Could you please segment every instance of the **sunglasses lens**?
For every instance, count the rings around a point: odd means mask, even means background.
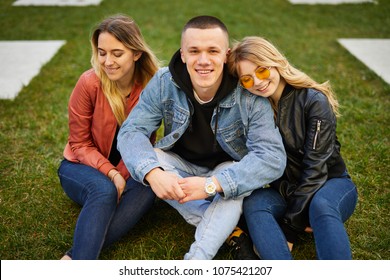
[[[252,87],[254,83],[253,78],[248,76],[244,76],[240,78],[240,82],[243,87],[247,89]]]
[[[270,75],[270,70],[267,68],[263,67],[259,67],[255,72],[256,77],[259,79],[267,79]]]
[[[260,79],[260,80],[269,78],[270,74],[270,70],[268,68],[264,67],[259,67],[255,70],[255,74],[258,79]],[[250,75],[245,75],[240,78],[240,82],[243,87],[247,89],[251,88],[254,84],[254,80],[252,76]]]

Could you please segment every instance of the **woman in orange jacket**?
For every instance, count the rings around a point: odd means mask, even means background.
[[[66,253],[63,259],[97,259],[103,247],[113,243],[129,231],[152,205],[155,198],[153,191],[132,179],[116,147],[116,140],[119,129],[125,119],[137,102],[141,91],[158,69],[158,60],[145,42],[137,24],[129,17],[122,15],[115,15],[102,21],[93,32],[91,40],[92,50],[92,68],[81,75],[71,95],[68,107],[69,119],[69,137],[64,152],[64,158],[58,170],[58,174],[63,189],[70,199],[82,206],[75,229],[72,248]]]

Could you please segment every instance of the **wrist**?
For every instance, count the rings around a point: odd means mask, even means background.
[[[153,182],[153,178],[155,177],[158,178],[161,171],[163,171],[163,169],[159,167],[158,167],[156,168],[155,168],[148,172],[145,176],[144,181],[146,181],[149,185]]]
[[[121,173],[118,172],[116,173],[112,176],[111,182],[112,181],[113,183],[116,176],[117,175]]]
[[[213,182],[216,186],[216,192],[218,193],[222,193],[223,191],[223,190],[219,182],[215,176],[213,176],[211,177]]]
[[[119,174],[121,173],[115,169],[111,169],[108,175],[108,176],[113,183],[115,177]]]

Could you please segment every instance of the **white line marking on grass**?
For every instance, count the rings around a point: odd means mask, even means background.
[[[0,68],[0,99],[14,99],[23,87],[28,85],[33,78],[38,75],[42,66],[47,63],[66,42],[67,41],[0,41],[0,60],[4,66]]]
[[[98,5],[100,4],[102,0],[18,0],[13,3],[13,6],[83,6]]]
[[[346,39],[342,38],[337,41],[344,47],[353,55],[371,69],[379,76],[390,85],[390,39]]]
[[[368,3],[376,3],[376,1],[374,0],[288,0],[293,4],[308,4],[312,5],[321,4],[335,5],[340,4],[351,4]]]

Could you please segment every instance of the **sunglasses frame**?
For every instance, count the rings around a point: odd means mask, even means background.
[[[259,66],[255,69],[254,73],[256,77],[256,78],[261,80],[269,78],[270,74],[270,71],[271,67]],[[242,87],[248,89],[253,87],[254,85],[254,80],[253,75],[244,75],[239,78],[240,84]],[[245,78],[243,77],[248,78],[249,76],[250,80],[246,83],[248,84],[250,81],[251,86],[245,86],[243,82],[242,83],[242,78]],[[266,71],[266,75],[262,74],[265,70]],[[258,73],[260,69],[262,69],[261,73]]]

